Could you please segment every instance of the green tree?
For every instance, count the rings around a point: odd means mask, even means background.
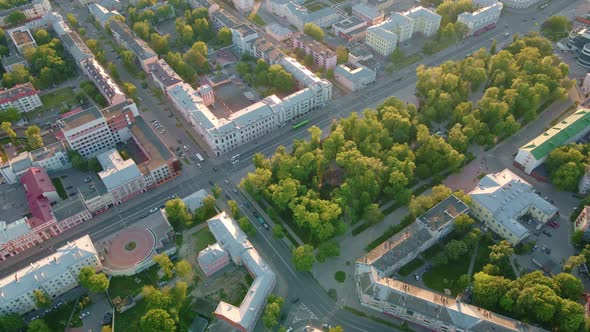
[[[229,200],[227,203],[228,207],[229,207],[230,211],[229,211],[232,217],[232,218],[237,219],[240,217],[240,214],[237,202],[233,200]]]
[[[146,21],[141,21],[139,22],[135,22],[133,25],[132,30],[142,39],[146,40],[150,37],[150,33],[151,29],[150,24]]]
[[[162,290],[158,289],[151,285],[147,285],[142,287],[142,294],[144,297],[147,304],[148,309],[159,309],[168,310],[173,307],[174,303],[173,299],[170,293],[170,289],[166,287]]]
[[[281,92],[288,92],[292,90],[295,85],[295,81],[293,76],[289,73],[279,64],[276,64],[269,67],[268,74],[268,78],[272,87]]]
[[[585,240],[585,235],[583,231],[579,230],[575,231],[574,232],[572,235],[571,241],[574,246],[574,247],[579,248],[583,247],[586,241]]]
[[[28,69],[24,65],[20,64],[13,65],[12,71],[4,73],[2,77],[2,83],[5,88],[10,88],[18,84],[25,83],[30,81],[30,74]]]
[[[142,332],[160,332],[164,331],[171,332],[176,332],[176,325],[173,319],[167,311],[160,309],[150,309],[140,320],[140,327]]]
[[[27,146],[28,150],[34,150],[43,147],[43,142],[42,138],[40,134],[40,129],[37,125],[32,125],[27,128],[25,132],[25,136],[27,139]]]
[[[179,310],[182,306],[185,300],[186,299],[188,286],[186,282],[182,281],[177,281],[175,285],[175,287],[170,290],[170,294],[172,301],[173,304],[175,304],[176,310]]]
[[[312,23],[307,23],[304,25],[304,29],[303,29],[305,34],[320,42],[322,42],[324,38],[324,33],[322,29],[316,25]]]
[[[160,34],[156,33],[152,33],[150,36],[150,44],[154,50],[158,55],[163,55],[169,52],[169,43],[170,35],[168,34],[161,36]]]
[[[14,130],[12,128],[12,123],[10,122],[2,122],[0,125],[0,130],[2,130],[11,140],[14,144],[14,138],[16,138],[16,134]]]
[[[273,235],[274,237],[279,239],[284,237],[284,231],[283,227],[279,224],[275,224],[273,227],[272,232],[273,230]]]
[[[313,253],[313,247],[308,244],[304,244],[306,245],[300,246],[293,250],[293,263],[297,271],[305,271],[309,272],[312,268],[315,260]]]
[[[274,302],[272,303],[268,303],[265,307],[264,312],[262,318],[264,326],[268,329],[271,329],[275,327],[278,323],[278,319],[280,312],[280,307],[278,303]]]
[[[191,265],[188,261],[184,260],[179,260],[175,265],[175,270],[178,276],[179,276],[185,280],[189,281],[192,274],[192,269]]]
[[[87,160],[87,169],[90,171],[97,173],[103,170],[102,169],[102,168],[96,157],[92,158]]]
[[[578,301],[582,295],[584,287],[581,280],[572,275],[568,273],[560,273],[553,277],[553,278],[559,287],[559,295],[563,298],[568,299],[574,301]]]
[[[51,301],[48,295],[42,290],[37,289],[33,292],[35,304],[37,308],[49,308],[51,305]]]
[[[556,315],[559,322],[559,331],[569,331],[574,332],[580,330],[580,326],[584,323],[584,307],[580,304],[574,301],[568,300],[562,300],[560,304],[559,309]]]
[[[341,45],[340,45],[336,48],[337,62],[338,64],[342,64],[348,62],[348,51],[345,46]]]
[[[97,274],[92,266],[86,266],[81,269],[79,274],[78,279],[81,285],[86,288],[90,291],[94,293],[103,293],[108,289],[109,285],[109,281],[105,274],[101,273]]]
[[[241,229],[249,236],[251,236],[255,234],[256,230],[255,228],[250,221],[248,217],[243,217],[238,220],[238,223]]]
[[[159,254],[154,256],[153,259],[160,267],[168,278],[172,278],[173,276],[173,264],[169,258],[167,254],[163,253],[164,254]]]
[[[579,254],[581,255],[570,256],[566,262],[563,268],[564,272],[569,273],[575,268],[585,263],[586,263],[586,258],[583,254]]]
[[[565,37],[567,37],[569,32],[572,28],[572,22],[568,18],[564,16],[555,15],[548,18],[541,26],[541,31],[544,36],[552,41],[556,42]]]
[[[318,252],[316,256],[316,260],[320,262],[324,262],[326,258],[331,258],[340,256],[340,252],[338,243],[332,240],[333,241],[326,241],[321,243],[318,248]]]
[[[456,123],[449,132],[448,137],[448,143],[457,151],[462,153],[466,152],[467,148],[469,144],[469,140],[467,136],[463,132],[463,127],[460,123]]]
[[[491,264],[492,264],[498,267],[501,273],[507,273],[507,271],[512,269],[510,262],[510,256],[515,252],[512,246],[507,240],[503,240],[497,244],[492,245],[489,247],[490,251],[490,256],[489,254]]]
[[[492,276],[482,272],[479,272],[474,275],[474,281],[473,296],[476,305],[492,310],[499,308],[499,303],[502,297],[507,293],[510,280],[499,276]]]
[[[27,326],[27,332],[51,332],[50,328],[47,325],[42,319],[35,319],[30,322]]]
[[[4,20],[8,25],[13,26],[18,26],[25,22],[26,20],[26,16],[23,12],[19,10],[16,10],[8,14]]]
[[[135,54],[132,52],[128,50],[122,50],[120,54],[121,55],[121,59],[124,65],[129,68],[135,68],[136,63],[135,62]]]
[[[461,234],[465,234],[472,230],[475,223],[475,222],[470,216],[466,214],[462,214],[455,219],[454,228],[457,232]]]
[[[0,316],[0,330],[8,332],[18,332],[22,331],[25,326],[25,325],[24,321],[20,315],[16,314],[8,314],[10,315]]]
[[[497,42],[494,38],[493,40],[490,48],[490,54],[492,54],[493,55],[497,53]]]
[[[329,332],[344,332],[344,330],[342,326],[336,326],[331,328],[330,327]]]
[[[11,107],[4,110],[0,110],[0,123],[3,122],[8,122],[13,123],[17,121],[21,118],[20,113],[17,108]]]
[[[551,178],[553,184],[560,190],[575,191],[577,190],[579,182],[584,173],[584,168],[574,162],[569,162],[564,164],[558,168]]]
[[[228,46],[232,44],[232,38],[231,31],[227,28],[224,27],[220,29],[217,34],[217,38],[219,42],[222,46]]]
[[[217,199],[220,197],[222,190],[222,188],[217,184],[215,184],[212,188],[212,192],[214,197]]]
[[[50,42],[52,38],[51,37],[47,30],[43,29],[38,29],[34,34],[34,38],[37,44],[40,45],[46,44]]]
[[[75,28],[77,28],[79,25],[78,21],[74,14],[70,13],[69,12],[66,16],[66,18],[70,25],[74,27]]]
[[[380,209],[378,204],[373,203],[368,205],[365,209],[363,216],[363,218],[367,223],[371,224],[375,224],[383,220],[384,216]]]
[[[192,220],[190,215],[183,200],[179,198],[175,198],[171,200],[168,200],[165,204],[165,211],[168,219],[174,227],[190,227],[192,223]]]
[[[405,58],[405,55],[402,49],[398,47],[397,46],[390,56],[390,61],[391,59],[392,63],[397,65],[398,64]]]
[[[137,96],[137,90],[136,86],[132,83],[128,82],[123,82],[123,89],[124,91],[130,98],[135,99]]]

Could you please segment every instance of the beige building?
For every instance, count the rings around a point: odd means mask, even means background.
[[[557,208],[536,194],[534,187],[507,168],[502,171],[494,174],[489,174],[480,180],[477,186],[469,194],[472,199],[471,210],[474,216],[480,220],[488,227],[514,245],[516,245],[529,236],[529,231],[517,219],[527,214],[538,223],[538,227],[546,223],[556,216],[558,212]]]
[[[98,271],[103,269],[97,252],[89,236],[87,235],[57,249],[54,253],[33,263],[26,267],[0,280],[0,315],[17,314],[23,314],[35,309],[34,291],[39,290],[45,293],[51,298],[57,297],[79,285],[77,279],[81,268],[91,266]]]

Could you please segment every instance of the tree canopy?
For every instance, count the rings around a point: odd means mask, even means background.
[[[109,281],[104,273],[96,273],[93,267],[87,266],[81,269],[79,274],[78,279],[81,285],[89,290],[94,293],[99,293],[104,292],[108,289],[109,285]]]
[[[176,331],[176,325],[174,321],[168,312],[162,309],[150,309],[140,320],[140,326],[142,332],[161,332],[163,331],[172,332]]]
[[[552,183],[560,190],[577,191],[579,182],[590,162],[590,144],[581,144],[571,143],[554,149],[548,156],[545,162],[545,167],[550,177]]]
[[[313,23],[306,23],[303,30],[305,34],[320,42],[322,42],[324,38],[324,33],[322,29]]]
[[[541,31],[544,36],[552,41],[556,42],[563,38],[568,36],[568,34],[572,28],[572,22],[568,18],[564,16],[555,15],[548,18],[541,26]]]
[[[173,198],[175,199],[168,200],[165,204],[165,210],[167,217],[171,224],[175,227],[190,227],[192,223],[192,219],[183,200],[179,198]]]
[[[305,271],[309,272],[312,268],[315,260],[313,253],[313,247],[307,244],[306,245],[300,246],[293,250],[293,263],[297,271]]]

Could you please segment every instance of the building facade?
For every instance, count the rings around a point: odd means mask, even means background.
[[[39,107],[43,106],[41,99],[39,98],[38,91],[34,88],[32,84],[27,82],[22,84],[17,85],[9,89],[0,90],[0,107],[3,111],[9,108],[15,108],[22,113],[29,112]]]
[[[579,193],[584,195],[590,193],[590,166],[586,167],[585,172],[581,179],[580,180],[578,187],[578,191]]]
[[[209,277],[221,269],[229,264],[229,256],[227,251],[223,250],[219,244],[215,243],[216,244],[211,245],[199,252],[197,260],[201,268],[207,277]]]
[[[384,21],[384,13],[379,9],[375,7],[369,6],[364,3],[358,3],[352,7],[352,15],[366,22],[368,26],[379,24]]]
[[[499,2],[495,2],[494,4],[480,8],[473,13],[465,12],[458,15],[457,22],[464,24],[468,29],[466,35],[471,36],[477,34],[488,27],[495,26],[501,14],[503,8],[503,4]]]
[[[428,37],[433,36],[439,30],[442,17],[436,13],[426,9],[420,6],[413,8],[403,14],[405,16],[411,18],[414,22],[414,32],[419,32]]]
[[[116,149],[113,149],[98,155],[97,158],[103,169],[98,175],[104,184],[109,195],[111,195],[111,201],[116,205],[123,203],[125,201],[142,193],[146,190],[146,184],[143,175],[133,160],[133,159],[124,160]]]
[[[106,120],[99,111],[97,107],[94,106],[86,110],[81,111],[58,120],[58,124],[60,127],[62,137],[70,148],[77,151],[84,158],[91,158],[113,147],[116,143],[113,137]]]
[[[235,8],[242,12],[247,12],[252,10],[254,5],[254,0],[232,0],[233,3]]]
[[[353,17],[344,18],[344,19],[336,23],[332,27],[333,33],[338,36],[345,39],[350,42],[355,41],[362,40],[366,37],[367,22],[359,18],[353,16]]]
[[[49,0],[33,0],[28,3],[21,6],[8,9],[0,12],[0,26],[3,27],[9,26],[8,22],[6,22],[6,18],[12,13],[16,11],[22,12],[25,16],[27,21],[38,19],[42,17],[45,14],[51,11],[52,8],[50,4]]]
[[[361,65],[345,64],[341,64],[336,67],[334,71],[334,77],[338,82],[351,91],[356,91],[361,89],[374,82],[376,77],[376,72],[366,67]]]
[[[245,24],[241,24],[231,28],[233,46],[234,44],[240,54],[251,53],[251,45],[253,44],[254,40],[258,38],[258,33],[247,25]]]
[[[577,140],[584,136],[590,132],[590,109],[580,107],[571,115],[565,119],[521,147],[520,148],[514,160],[526,174],[530,174],[537,167],[543,164],[550,152],[558,147]]]
[[[479,181],[478,186],[469,193],[472,199],[471,213],[488,227],[515,246],[529,236],[529,231],[519,222],[519,218],[527,214],[538,223],[539,228],[554,218],[558,212],[557,208],[536,194],[534,187],[508,169],[499,172],[487,175]]]
[[[135,54],[137,60],[142,69],[149,74],[149,66],[157,61],[158,61],[158,56],[155,52],[149,45],[134,34],[125,23],[119,20],[112,20],[109,25],[114,38],[119,44]]]
[[[574,230],[576,231],[580,231],[584,233],[584,237],[586,240],[590,239],[590,206],[585,206],[582,210],[579,215],[576,219],[574,223]]]
[[[17,314],[24,314],[36,308],[34,292],[39,290],[47,294],[51,300],[78,286],[78,278],[81,268],[88,266],[93,267],[96,271],[100,271],[102,267],[98,254],[89,236],[87,235],[55,250],[53,254],[39,260],[9,276],[0,280],[0,315]]]
[[[498,0],[501,1],[506,7],[511,8],[526,8],[538,3],[539,0]]]
[[[323,44],[306,35],[302,33],[298,33],[298,34],[289,40],[289,47],[300,49],[304,51],[306,55],[312,56],[314,64],[320,68],[326,70],[334,68],[337,64],[337,57],[334,51]]]
[[[81,61],[80,64],[81,68],[84,73],[94,84],[105,98],[110,106],[124,102],[127,98],[107,72],[98,62],[94,57]]]

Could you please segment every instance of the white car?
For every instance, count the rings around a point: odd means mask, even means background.
[[[82,319],[90,315],[90,312],[86,311],[86,312],[81,313],[79,316],[80,319]]]
[[[186,145],[183,146],[183,147],[185,151],[188,151],[189,149],[190,148]]]
[[[154,213],[158,211],[158,209],[159,208],[155,207],[151,209],[150,208],[149,213]]]

